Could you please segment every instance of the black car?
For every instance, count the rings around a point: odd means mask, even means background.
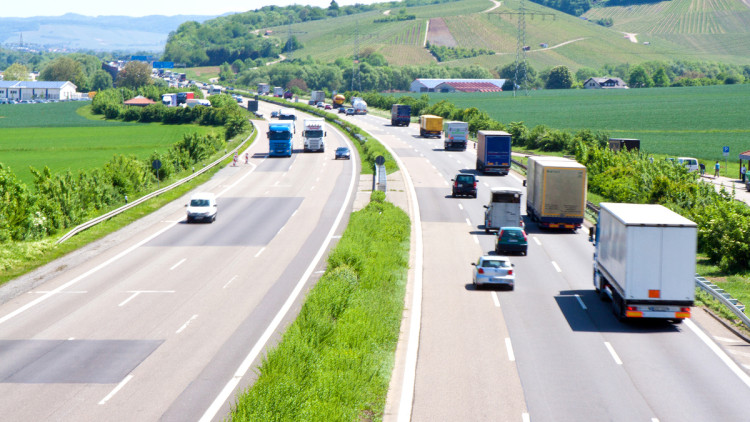
[[[338,158],[345,159],[350,159],[350,151],[348,147],[340,147],[336,149],[335,154],[335,159],[340,159]]]
[[[453,197],[462,196],[469,196],[475,198],[477,197],[477,184],[478,180],[474,174],[458,173],[453,180],[452,195]]]

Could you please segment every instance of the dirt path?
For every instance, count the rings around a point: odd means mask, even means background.
[[[391,11],[389,8],[387,11],[386,9],[383,13],[383,15],[389,15]]]
[[[625,36],[625,38],[627,38],[633,43],[638,43],[636,36],[639,34],[631,33],[627,33],[623,32],[623,33]],[[746,1],[750,1],[750,0],[746,0]]]
[[[583,37],[563,42],[559,44],[549,47],[545,48],[541,48],[530,50],[528,51],[543,51],[550,50],[561,47],[565,45],[584,40],[587,38]],[[495,55],[515,54],[515,50],[514,52],[500,53],[495,53]]]
[[[481,13],[486,13],[491,11],[497,8],[502,5],[502,1],[490,0],[495,5],[485,10]],[[746,1],[750,1],[750,0],[746,0]]]

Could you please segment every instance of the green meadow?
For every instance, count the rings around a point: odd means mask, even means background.
[[[72,102],[64,103],[0,105],[0,163],[10,168],[19,179],[30,187],[34,183],[30,168],[42,169],[45,165],[55,172],[86,170],[101,167],[115,155],[134,155],[140,158],[146,158],[155,151],[165,151],[180,139],[186,133],[198,132],[202,133],[217,132],[223,129],[196,125],[165,125],[157,123],[142,124],[103,120],[97,116],[92,119],[87,117],[88,103]]]
[[[633,138],[641,139],[641,148],[645,153],[678,156],[691,156],[707,160],[723,160],[722,146],[730,146],[729,160],[737,160],[738,153],[750,150],[750,84],[698,87],[633,89],[625,90],[551,90],[531,91],[527,97],[520,91],[515,98],[512,92],[504,92],[500,94],[480,93],[460,93],[450,94],[430,93],[430,104],[445,99],[460,108],[475,107],[488,113],[491,118],[503,123],[522,121],[530,128],[540,125],[572,131],[587,129],[608,132],[612,137]]]

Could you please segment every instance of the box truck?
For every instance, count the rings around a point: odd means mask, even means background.
[[[443,124],[443,118],[439,116],[425,114],[419,116],[420,133],[420,137],[430,137],[434,136],[439,138],[442,134]]]
[[[507,175],[511,166],[511,148],[512,138],[509,133],[502,131],[488,131],[480,130],[477,134],[477,151],[476,170],[485,173],[497,173],[501,175]]]
[[[266,83],[258,83],[257,88],[258,94],[261,95],[266,95],[270,94],[270,85]]]
[[[191,91],[187,91],[189,92],[181,92],[177,93],[177,103],[178,105],[182,104],[186,104],[188,99],[195,99],[195,93]]]
[[[594,282],[595,289],[603,299],[611,299],[613,306],[613,311],[619,320],[631,318],[655,318],[670,319],[677,323],[690,316],[690,307],[694,304],[697,237],[697,224],[661,205],[647,204],[601,203],[598,221],[595,231]]]
[[[502,227],[524,227],[521,212],[521,206],[522,190],[518,188],[502,187],[493,187],[491,191],[489,204],[484,206],[485,210],[485,220],[484,229],[487,234],[491,230],[498,230]]]
[[[311,97],[310,104],[313,105],[317,105],[318,102],[325,102],[325,92],[323,91],[312,91],[311,93]]]
[[[391,126],[408,126],[411,121],[411,105],[393,104],[391,111]]]
[[[586,167],[575,161],[561,157],[538,157],[528,157],[526,186],[527,190],[527,215],[542,228],[578,229],[583,223],[586,205],[587,179]]]
[[[273,90],[273,96],[276,97],[282,97],[284,93],[284,91],[282,87],[274,87]]]
[[[455,121],[450,121],[445,124],[444,143],[444,149],[447,150],[451,149],[462,150],[466,150],[467,144],[469,127],[467,122]]]
[[[324,137],[326,136],[325,127],[325,119],[321,118],[309,118],[303,120],[303,130],[302,134],[304,142],[304,152],[315,151],[323,152],[325,148],[324,141]]]
[[[177,106],[177,93],[168,93],[162,95],[162,103],[168,107],[173,107]]]

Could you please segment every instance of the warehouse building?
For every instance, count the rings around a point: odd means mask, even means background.
[[[418,78],[413,81],[410,86],[410,91],[419,93],[424,92],[498,92],[502,91],[502,87],[506,80],[504,79],[432,79]]]
[[[0,81],[0,99],[13,100],[19,101],[24,100],[44,99],[51,100],[66,100],[79,98],[80,94],[76,92],[76,85],[68,81]]]

